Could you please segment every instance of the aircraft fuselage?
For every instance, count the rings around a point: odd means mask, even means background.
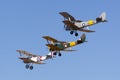
[[[78,28],[82,28],[93,25],[97,22],[94,20],[90,20],[88,21],[84,22],[86,21],[80,22],[74,22],[74,25],[78,26]]]
[[[54,45],[60,49],[63,50],[70,47],[77,45],[77,43],[75,42],[67,42],[69,43],[65,42],[67,43],[55,43]]]

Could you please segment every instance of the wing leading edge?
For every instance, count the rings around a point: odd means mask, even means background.
[[[65,18],[69,20],[69,17],[71,21],[76,21],[75,18],[68,13],[66,12],[60,12],[59,14],[63,16]]]
[[[54,42],[58,42],[59,41],[49,36],[43,36],[44,39]]]
[[[35,55],[23,50],[15,50],[21,54],[23,54],[27,56],[34,56],[35,57],[39,55]]]

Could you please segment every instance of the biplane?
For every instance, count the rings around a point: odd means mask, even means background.
[[[55,52],[50,52],[50,53],[44,56],[41,56],[29,53],[29,52],[22,50],[15,50],[20,53],[20,55],[19,59],[20,59],[26,64],[25,67],[27,69],[28,69],[32,70],[33,68],[33,64],[46,64],[42,61],[53,58],[54,57],[53,53]]]
[[[72,16],[68,13],[66,12],[60,12],[59,14],[63,16],[64,17],[63,24],[64,22],[64,27],[66,31],[70,31],[70,35],[71,34],[75,33],[75,36],[79,36],[78,35],[77,31],[88,32],[96,32],[92,30],[91,29],[90,31],[88,27],[101,22],[107,22],[106,18],[106,14],[104,11],[98,18],[97,16],[96,20],[89,20],[87,21],[77,20]]]
[[[59,52],[62,51],[74,51],[76,50],[72,50],[71,47],[75,46],[82,43],[87,42],[86,39],[86,38],[85,34],[82,34],[81,38],[76,41],[68,42],[63,41],[59,41],[49,36],[43,36],[44,39],[46,39],[48,44],[45,45],[48,47],[49,51],[54,51],[54,54],[53,55],[59,54],[57,55],[59,56],[63,55]]]

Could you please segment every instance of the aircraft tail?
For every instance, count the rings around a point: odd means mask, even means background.
[[[102,12],[100,16],[96,18],[96,23],[101,22],[107,22],[106,17],[106,13],[104,11],[103,14]]]
[[[83,33],[81,37],[78,41],[77,39],[77,44],[84,43],[82,42],[87,42],[86,39],[86,35],[84,34]]]

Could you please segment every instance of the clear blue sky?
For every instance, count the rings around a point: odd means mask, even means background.
[[[120,1],[118,0],[62,0],[26,0],[1,0],[0,3],[0,59],[0,80],[33,80],[37,79],[42,80],[120,80],[120,24],[119,26],[120,20],[120,11],[119,9],[120,5]],[[89,28],[96,31],[95,33],[86,33],[88,43],[85,43],[74,47],[73,49],[77,50],[79,51],[67,53],[65,52],[61,52],[63,53],[62,57],[58,57],[52,60],[49,60],[45,62],[48,64],[42,65],[34,65],[34,70],[27,70],[23,67],[26,66],[18,59],[19,55],[16,51],[16,49],[22,49],[35,54],[44,55],[48,53],[47,47],[45,46],[46,42],[42,37],[43,36],[48,35],[56,38],[57,39],[64,41],[73,41],[78,39],[79,37],[75,37],[70,35],[69,32],[66,32],[63,27],[63,22],[62,24],[63,17],[57,13],[62,12],[60,11],[65,11],[70,13],[71,14],[77,19],[85,20],[94,19],[98,16],[99,16],[101,12],[105,11],[107,14],[108,23],[103,23],[95,25]],[[83,33],[79,32],[79,36]]]

